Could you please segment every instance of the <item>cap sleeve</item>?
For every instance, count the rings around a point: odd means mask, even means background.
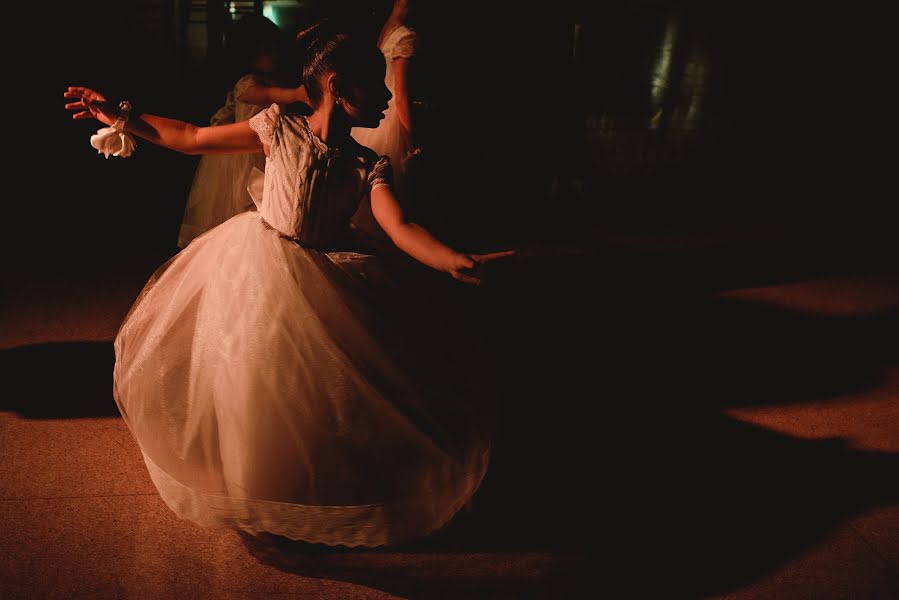
[[[245,93],[246,90],[258,83],[256,77],[250,74],[242,77],[236,82],[233,88],[234,98],[239,99],[241,95]]]
[[[404,31],[399,36],[396,42],[391,49],[389,58],[393,59],[400,58],[411,58],[416,53],[418,42],[417,34],[412,30],[404,28]]]
[[[373,165],[368,177],[368,183],[371,190],[384,186],[388,186],[392,187],[393,181],[393,170],[388,156],[381,156]]]
[[[256,115],[249,119],[249,124],[252,130],[256,132],[263,144],[267,146],[271,145],[275,130],[279,123],[280,119],[280,109],[277,104],[273,104],[268,108],[263,110]]]

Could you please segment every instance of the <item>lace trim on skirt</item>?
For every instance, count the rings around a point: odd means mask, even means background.
[[[485,456],[480,470],[454,482],[452,493],[456,500],[444,506],[436,506],[435,498],[425,494],[393,502],[353,506],[320,506],[237,498],[221,494],[202,492],[190,488],[175,480],[155,464],[147,455],[143,454],[151,479],[168,507],[180,517],[204,526],[222,526],[235,527],[253,534],[267,532],[297,540],[334,546],[373,547],[399,543],[424,536],[445,526],[458,511],[466,505],[482,481],[488,460]]]

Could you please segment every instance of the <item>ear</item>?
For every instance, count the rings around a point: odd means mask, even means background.
[[[343,79],[337,73],[332,73],[327,76],[325,83],[325,87],[333,98],[346,98]]]

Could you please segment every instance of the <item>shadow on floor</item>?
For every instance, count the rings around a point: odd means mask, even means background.
[[[815,316],[711,295],[704,288],[670,287],[652,279],[637,280],[575,268],[532,270],[538,277],[510,279],[467,307],[489,339],[494,363],[503,375],[499,429],[492,466],[468,513],[461,514],[448,528],[398,554],[324,549],[283,541],[247,541],[248,548],[261,561],[293,573],[359,583],[412,598],[547,598],[619,588],[637,596],[696,597],[724,593],[749,583],[812,548],[850,516],[871,507],[899,502],[899,496],[890,484],[899,465],[898,455],[852,450],[840,439],[803,440],[735,421],[720,413],[730,406],[825,401],[832,397],[869,391],[882,383],[885,371],[899,363],[894,341],[899,338],[899,320],[894,312],[844,318]],[[531,553],[535,561],[509,575],[497,568],[512,553]]]
[[[411,599],[461,598],[484,599],[533,599],[580,597],[588,582],[597,573],[589,568],[594,562],[588,554],[576,552],[532,552],[513,550],[508,553],[457,551],[432,543],[426,548],[410,548],[399,551],[334,549],[243,535],[243,541],[248,551],[259,561],[283,571],[308,577],[349,582],[374,588]]]
[[[896,311],[843,318],[811,315],[709,295],[703,286],[671,286],[665,278],[635,278],[630,271],[545,271],[539,282],[498,292],[493,322],[502,344],[493,348],[508,381],[494,463],[477,505],[483,519],[501,531],[496,537],[519,547],[537,547],[541,540],[564,546],[580,543],[616,557],[597,566],[601,575],[637,591],[647,582],[646,571],[659,574],[655,582],[666,594],[704,595],[722,593],[750,581],[814,545],[848,516],[871,506],[899,501],[889,482],[899,463],[899,455],[851,451],[842,440],[803,440],[736,422],[721,414],[723,407],[822,401],[838,396],[866,392],[881,384],[887,369],[899,365],[899,315]]]
[[[52,418],[103,417],[119,416],[119,412],[112,396],[112,372],[114,361],[113,345],[109,343],[80,342],[68,343],[41,344],[0,351],[0,373],[8,391],[0,401],[0,410],[14,411],[27,418],[39,419]]]
[[[410,598],[543,598],[601,596],[605,590],[627,590],[626,597],[701,597],[722,594],[748,584],[813,547],[849,516],[870,507],[899,501],[889,483],[899,464],[896,455],[848,451],[839,440],[801,441],[721,418],[648,429],[637,424],[618,423],[572,443],[533,424],[527,440],[501,439],[488,478],[476,496],[472,512],[460,515],[449,527],[425,541],[396,551],[331,549],[279,540],[244,538],[249,552],[262,563],[304,576],[353,582]]]

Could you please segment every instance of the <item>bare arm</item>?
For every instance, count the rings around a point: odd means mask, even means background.
[[[125,127],[126,131],[163,147],[187,154],[225,154],[258,153],[264,150],[258,135],[250,128],[248,121],[219,126],[200,127],[181,121],[153,115],[143,114],[137,117],[129,119]]]
[[[409,59],[405,58],[394,58],[394,82],[395,94],[394,92],[398,120],[411,140],[413,133],[411,111],[411,101],[409,97],[408,82]]]
[[[371,191],[371,206],[375,218],[397,247],[420,262],[434,269],[448,273],[462,282],[474,284],[481,284],[481,277],[476,271],[478,266],[496,259],[511,256],[515,252],[500,252],[482,255],[461,253],[451,248],[439,240],[423,227],[413,222],[407,221],[399,204],[389,186],[380,186]]]
[[[187,154],[212,154],[257,153],[263,151],[263,146],[259,138],[246,121],[229,125],[208,127],[198,127],[189,123],[164,117],[146,114],[142,114],[128,119],[124,130],[141,138],[163,147]],[[64,97],[78,99],[65,105],[68,110],[76,111],[72,118],[79,119],[94,118],[108,125],[113,125],[120,116],[120,110],[98,93],[87,88],[77,87],[69,87]]]
[[[284,104],[289,104],[300,102],[309,105],[311,104],[307,93],[304,87],[289,88],[273,86],[268,86],[260,84],[253,84],[246,88],[238,97],[239,101],[260,106],[268,106],[273,103]]]

